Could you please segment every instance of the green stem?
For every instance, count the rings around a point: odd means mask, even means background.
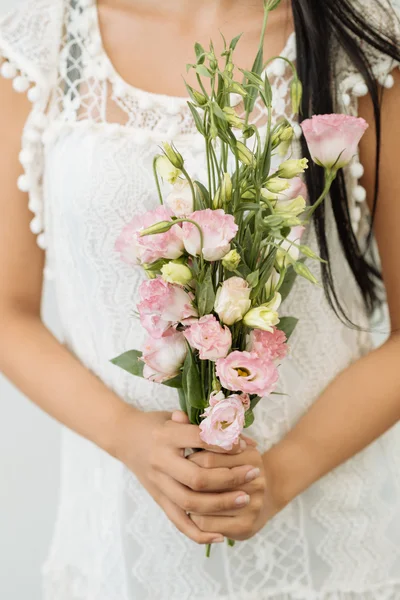
[[[200,256],[201,266],[203,266],[204,262],[203,251],[204,241],[204,237],[202,229],[198,223],[197,223],[193,220],[186,218],[180,218],[175,220],[174,219],[174,224],[178,223],[187,222],[192,224],[196,226],[199,232],[200,236]]]
[[[321,204],[328,194],[330,190],[332,184],[336,176],[337,171],[329,171],[328,168],[325,172],[325,185],[323,190],[321,194],[317,200],[305,213],[306,217],[309,218],[313,215],[316,210]]]
[[[160,156],[156,156],[153,161],[153,171],[155,179],[159,198],[161,205],[163,205],[163,199],[161,190],[160,183],[157,170],[156,164],[159,157]]]
[[[264,41],[266,30],[268,20],[269,12],[269,11],[265,9],[264,11],[264,15],[262,28],[258,50],[258,52],[262,51],[264,46]],[[245,120],[245,124],[247,127],[248,123],[250,114],[249,106],[246,110]]]
[[[212,544],[207,544],[206,549],[206,558],[210,558],[211,552],[211,550]]]
[[[181,170],[188,183],[189,183],[192,194],[193,202],[193,206],[196,207],[196,194],[193,183],[189,175],[183,166]]]

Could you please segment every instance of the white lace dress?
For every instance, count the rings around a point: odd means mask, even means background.
[[[120,78],[103,50],[95,0],[32,0],[0,22],[0,53],[3,57],[2,75],[12,79],[16,92],[27,92],[33,107],[25,127],[20,158],[26,173],[17,181],[20,189],[29,193],[29,206],[35,215],[31,227],[47,257],[46,275],[55,279],[65,343],[82,362],[122,398],[144,410],[173,409],[179,405],[175,392],[128,375],[110,364],[108,359],[129,348],[140,348],[144,334],[133,314],[142,273],[123,264],[114,250],[116,237],[133,215],[158,205],[152,175],[152,158],[162,140],[173,140],[187,159],[188,170],[201,179],[204,162],[203,148],[184,100],[136,90]],[[400,431],[395,427],[371,446],[320,480],[293,501],[255,537],[230,549],[223,545],[213,548],[212,561],[204,558],[204,550],[180,534],[130,472],[124,466],[87,441],[70,432],[64,431],[60,504],[53,542],[44,570],[44,599],[49,600],[340,600],[396,600],[400,599]],[[301,319],[292,341],[292,354],[281,369],[282,389],[288,396],[275,396],[259,404],[251,433],[264,451],[281,439],[338,373],[370,349],[369,335],[345,328],[331,312],[321,290],[299,280],[284,309]],[[328,213],[328,233],[333,245],[333,266],[339,291],[351,316],[362,325],[367,325],[361,303],[335,235],[332,215]],[[338,53],[338,100],[341,110],[357,114],[357,95],[366,94],[365,84],[352,67]],[[290,116],[288,89],[289,75],[282,61],[269,66],[273,84],[275,117]],[[365,192],[357,183],[363,169],[356,159],[347,174],[354,226],[362,236]],[[391,62],[379,55],[370,55],[376,76],[389,88]],[[282,54],[295,60],[295,40],[292,34]],[[310,230],[308,242],[315,247],[315,234]],[[363,7],[375,18],[373,4]],[[257,114],[261,128],[263,114]]]

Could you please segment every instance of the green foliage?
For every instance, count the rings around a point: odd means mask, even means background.
[[[126,352],[111,360],[111,363],[117,366],[131,374],[136,376],[143,377],[143,372],[144,364],[141,359],[142,355],[142,352],[135,350],[131,350]]]
[[[289,340],[295,329],[297,325],[298,321],[298,319],[294,317],[281,317],[280,322],[277,326],[278,329],[284,332],[287,338],[287,340]]]
[[[194,354],[188,343],[188,352],[184,363],[182,375],[183,389],[185,395],[188,412],[192,409],[204,410],[207,405],[207,400],[205,399],[204,386],[202,381],[201,381],[199,369]]]

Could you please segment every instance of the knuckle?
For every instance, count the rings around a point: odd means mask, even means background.
[[[200,471],[200,472],[195,474],[192,479],[190,487],[195,490],[198,491],[202,491],[206,489],[207,489],[208,485],[207,477]]]
[[[185,511],[188,512],[194,511],[194,508],[192,499],[190,495],[191,494],[184,493],[181,498],[179,503],[181,508]]]

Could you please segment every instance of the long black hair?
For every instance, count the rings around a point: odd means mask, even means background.
[[[303,84],[304,92],[302,103],[301,120],[315,114],[335,112],[336,106],[335,91],[332,86],[335,62],[334,49],[339,44],[365,80],[373,104],[376,136],[376,165],[374,198],[369,243],[372,238],[373,222],[379,191],[379,170],[381,139],[381,107],[382,91],[373,74],[365,45],[400,62],[400,47],[390,32],[390,27],[385,31],[380,31],[357,9],[353,0],[291,0],[296,35],[298,71]],[[381,302],[382,280],[380,270],[365,248],[361,248],[352,228],[346,189],[343,173],[340,172],[331,189],[332,206],[341,246],[364,300],[365,306],[370,315]],[[329,304],[341,319],[350,323],[336,291],[329,262],[330,256],[325,224],[325,211],[323,207],[315,214],[315,226],[321,256],[328,262],[322,265],[322,279]],[[307,174],[310,201],[314,202],[323,184],[322,170],[310,164]],[[383,21],[393,25],[396,16],[389,0],[373,0],[376,4],[377,10],[386,13]],[[303,140],[303,156],[310,156]]]

